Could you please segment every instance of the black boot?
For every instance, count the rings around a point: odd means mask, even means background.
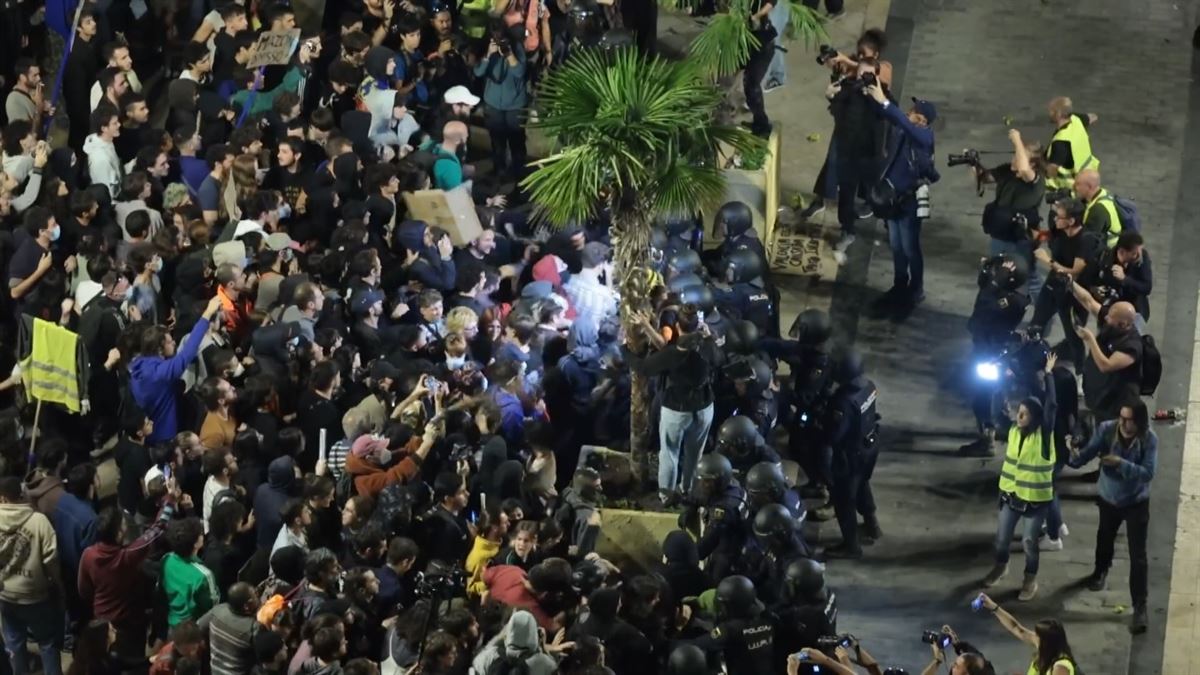
[[[1102,591],[1106,589],[1107,570],[1095,570],[1087,580],[1087,588],[1092,591]]]

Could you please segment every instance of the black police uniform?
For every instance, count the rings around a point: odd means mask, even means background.
[[[707,651],[723,654],[727,675],[760,675],[781,672],[777,666],[774,640],[775,632],[774,622],[761,614],[755,618],[745,619],[731,619],[720,622],[709,635],[698,640],[696,644]]]
[[[688,508],[680,517],[680,526],[684,529],[694,513],[700,518],[701,534],[697,544],[698,556],[702,561],[707,559],[706,570],[714,581],[718,581],[727,575],[742,551],[747,535],[746,521],[747,505],[745,491],[735,482],[731,482],[724,490],[704,503]]]
[[[780,407],[787,412],[786,423],[789,433],[788,456],[799,463],[810,486],[829,485],[826,420],[828,407],[832,394],[832,375],[833,359],[826,344],[807,344],[797,341],[766,338],[759,342],[766,353],[789,364],[792,374],[792,388],[787,393],[788,405]]]
[[[876,409],[877,389],[874,383],[861,374],[838,388],[831,403],[832,415],[830,442],[832,450],[831,465],[832,484],[831,495],[843,541],[839,549],[852,554],[859,553],[856,513],[862,514],[869,527],[877,528],[876,508],[869,482],[873,472],[878,452],[875,446],[878,423]]]
[[[778,604],[770,607],[771,612],[777,617],[777,630],[776,635],[777,653],[783,658],[804,648],[817,646],[820,637],[837,635],[837,594],[825,583],[822,566],[813,560],[797,560],[790,564],[787,569],[784,596]]]

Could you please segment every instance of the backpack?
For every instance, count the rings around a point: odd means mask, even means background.
[[[1109,195],[1109,199],[1113,202],[1123,232],[1140,232],[1142,229],[1142,222],[1134,200],[1116,195]]]
[[[33,545],[31,537],[22,528],[32,515],[32,510],[30,515],[13,529],[6,531],[0,531],[0,574],[0,589],[4,588],[4,582],[9,578],[20,574],[31,554]]]
[[[1152,335],[1146,334],[1141,336],[1143,350],[1140,365],[1140,396],[1152,396],[1160,382],[1163,370],[1161,354]]]
[[[347,470],[344,467],[335,484],[335,499],[338,505],[344,506],[346,502],[356,494],[354,483],[354,476]]]

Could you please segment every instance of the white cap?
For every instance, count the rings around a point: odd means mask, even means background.
[[[257,232],[265,235],[266,234],[262,226],[259,222],[252,220],[243,220],[237,223],[233,239],[237,239],[250,232]]]
[[[86,305],[103,292],[102,284],[89,280],[84,280],[79,283],[75,293],[75,309],[81,314],[86,307]]]
[[[481,99],[470,92],[468,88],[462,85],[456,85],[447,90],[444,95],[444,102],[448,104],[467,104],[471,106],[475,106],[479,104]]]

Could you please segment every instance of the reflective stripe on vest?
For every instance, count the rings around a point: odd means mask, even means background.
[[[1074,168],[1058,167],[1057,175],[1047,177],[1045,182],[1047,190],[1059,190],[1064,189],[1073,190],[1074,179],[1078,172],[1084,169],[1099,169],[1100,161],[1092,154],[1088,132],[1080,120],[1072,115],[1068,123],[1056,131],[1046,151],[1046,156],[1048,160],[1054,141],[1065,141],[1070,145]]]
[[[1122,227],[1117,209],[1114,201],[1112,197],[1105,189],[1101,188],[1095,198],[1086,205],[1083,217],[1083,222],[1086,225],[1092,207],[1098,203],[1106,210],[1109,216],[1109,228],[1106,232],[1102,233],[1106,239],[1106,246],[1110,248],[1116,245],[1117,240],[1122,231]]]
[[[1000,492],[1012,493],[1024,501],[1037,503],[1051,501],[1054,495],[1053,484],[1053,472],[1055,461],[1055,453],[1053,437],[1048,440],[1050,451],[1048,459],[1042,456],[1042,430],[1039,428],[1032,431],[1023,440],[1018,426],[1014,425],[1010,428],[1005,458],[999,481]]]

